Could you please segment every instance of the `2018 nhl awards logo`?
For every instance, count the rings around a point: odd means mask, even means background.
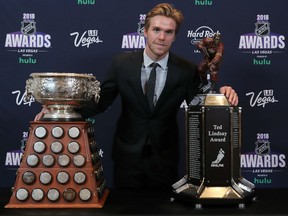
[[[43,32],[37,32],[36,23],[36,17],[35,13],[23,13],[23,19],[21,22],[21,26],[20,30],[11,32],[6,34],[5,44],[4,47],[8,49],[6,50],[11,53],[18,53],[18,64],[36,64],[38,59],[34,58],[41,53],[47,53],[51,46],[51,35]]]
[[[270,65],[272,64],[272,60],[267,57],[271,56],[275,53],[278,54],[284,52],[286,48],[285,41],[285,35],[278,34],[271,31],[270,18],[270,14],[256,14],[256,21],[253,22],[255,27],[253,32],[248,33],[240,35],[239,44],[238,48],[246,55],[247,53],[252,55],[252,64],[257,66]]]

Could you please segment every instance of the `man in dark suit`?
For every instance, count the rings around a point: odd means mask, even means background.
[[[101,86],[100,101],[96,104],[89,104],[79,111],[83,117],[90,117],[104,111],[111,105],[115,98],[119,95],[122,102],[122,108],[117,127],[113,145],[112,156],[114,163],[114,186],[122,188],[131,188],[144,189],[153,188],[170,189],[173,183],[178,180],[177,170],[178,164],[178,136],[177,113],[182,102],[186,100],[187,104],[192,100],[193,96],[197,93],[200,80],[196,65],[178,57],[169,51],[178,31],[183,19],[182,13],[169,4],[164,3],[157,5],[147,14],[146,18],[144,34],[147,40],[147,43],[144,51],[123,54],[115,58]],[[157,61],[155,91],[153,98],[154,103],[150,109],[146,97],[146,83],[152,70],[150,64]],[[237,105],[238,99],[237,95],[231,87],[228,86],[220,88],[220,93],[225,94],[232,105]]]

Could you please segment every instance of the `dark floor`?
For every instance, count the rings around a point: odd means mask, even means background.
[[[284,189],[255,189],[255,195],[256,199],[246,203],[244,207],[240,207],[239,204],[216,204],[210,205],[202,203],[201,208],[196,208],[195,204],[191,203],[187,203],[179,200],[171,200],[171,193],[144,191],[146,192],[138,192],[110,190],[107,200],[102,208],[74,209],[76,208],[66,209],[61,208],[51,209],[47,209],[39,208],[35,209],[17,208],[3,208],[9,202],[10,196],[10,189],[0,189],[0,205],[1,203],[0,215],[19,215],[23,216],[27,215],[32,216],[46,216],[50,215],[59,216],[72,215],[83,216],[98,215],[96,216],[109,215],[190,215],[194,216],[203,215],[231,215],[244,216],[259,215],[263,216],[270,215],[288,215],[288,200],[286,195],[288,191],[288,188]]]

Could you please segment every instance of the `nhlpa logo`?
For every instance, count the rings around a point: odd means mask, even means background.
[[[261,37],[267,36],[270,35],[270,23],[268,22],[259,22],[255,23],[256,28],[255,29],[255,34]]]
[[[23,20],[21,23],[21,33],[25,35],[32,35],[36,33],[36,22],[32,20]]]
[[[256,147],[255,148],[255,153],[259,155],[263,155],[270,154],[270,142],[267,140],[259,140],[255,142]]]
[[[212,167],[224,167],[224,165],[222,162],[220,165],[220,163],[224,157],[225,155],[225,151],[221,148],[218,153],[216,160],[212,161],[211,166]]]

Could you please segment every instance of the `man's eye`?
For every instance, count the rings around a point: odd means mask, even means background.
[[[166,31],[166,34],[173,34],[173,31]]]
[[[156,28],[152,30],[155,32],[159,32],[161,30],[157,28]]]

